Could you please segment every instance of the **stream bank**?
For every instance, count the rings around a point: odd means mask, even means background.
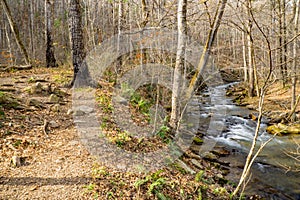
[[[298,146],[300,139],[299,135],[291,136],[278,136],[269,143],[258,157],[252,168],[251,174],[251,178],[245,190],[245,194],[256,194],[267,199],[300,199],[300,181],[299,166],[299,162],[290,156],[289,152],[295,152]],[[235,84],[228,84],[211,89],[211,94],[216,96],[220,95],[220,99],[222,99],[222,94],[227,93],[223,98],[221,105],[227,107],[226,115],[223,120],[224,128],[220,134],[211,138],[217,140],[218,144],[226,148],[230,152],[230,155],[219,159],[223,162],[229,163],[230,173],[226,178],[233,181],[237,182],[241,174],[247,154],[249,150],[257,122],[256,121],[258,102],[258,98],[250,98],[246,97],[246,93],[241,85]],[[267,93],[263,120],[259,134],[258,146],[273,136],[265,131],[271,120],[279,117],[283,113],[288,112],[281,107],[287,107],[286,97],[287,89],[283,90],[274,87]],[[214,110],[219,105],[213,105],[207,106],[201,105],[207,110]]]

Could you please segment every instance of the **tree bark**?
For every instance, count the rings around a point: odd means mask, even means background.
[[[86,55],[86,53],[84,47],[83,29],[82,24],[82,18],[80,4],[79,0],[70,0],[69,3],[69,25],[71,48],[72,54],[73,74],[73,79],[71,82],[71,86],[73,86],[79,71],[82,66],[82,64]]]
[[[12,17],[11,12],[7,3],[6,0],[1,0],[0,3],[1,1],[2,6],[7,17],[10,25],[10,27],[15,38],[18,46],[24,57],[25,61],[25,62],[28,66],[30,63],[29,57],[24,45],[20,38],[19,31],[17,26],[14,21]]]
[[[176,61],[174,73],[174,77],[172,91],[172,109],[171,114],[170,123],[173,128],[177,128],[177,124],[179,120],[180,112],[180,97],[179,99],[181,92],[182,78],[184,63],[184,59],[186,43],[187,24],[186,20],[187,6],[187,0],[179,0],[178,3],[177,19],[178,27],[177,26],[178,32],[178,41],[177,46]]]
[[[283,80],[285,85],[287,82],[288,71],[287,70],[287,59],[288,49],[287,36],[287,32],[286,11],[286,0],[283,0],[282,4],[283,6],[282,12],[283,28],[282,34],[283,32],[283,55],[282,53],[283,59],[283,66],[284,80]]]
[[[292,112],[295,107],[296,103],[296,92],[297,78],[296,74],[297,66],[297,52],[298,54],[297,47],[297,41],[296,39],[293,43],[293,55],[294,61],[293,59],[292,74],[292,94],[291,107],[291,111],[292,115],[291,116],[291,120],[292,122],[296,121],[296,116],[295,112]],[[299,16],[299,12],[300,0],[296,0],[295,5],[295,11],[294,28],[294,33],[295,35],[298,34]]]
[[[14,64],[13,59],[12,50],[11,46],[10,37],[9,37],[6,25],[5,26],[5,33],[7,41],[7,45],[9,50],[10,62],[10,64]]]
[[[146,26],[149,20],[149,12],[146,0],[141,0],[142,7],[143,19],[141,26],[142,28]]]
[[[247,33],[248,53],[248,68],[249,76],[248,91],[248,95],[249,97],[253,97],[254,95],[255,82],[254,71],[254,57],[253,53],[254,53],[253,47],[252,34],[252,23],[250,13],[251,6],[251,2],[249,1],[247,1],[247,11],[249,19],[248,18]]]
[[[278,40],[280,49],[279,50],[279,60],[280,70],[282,81],[283,86],[284,88],[286,84],[287,74],[287,62],[286,64],[287,58],[287,53],[286,34],[286,16],[285,11],[286,13],[285,6],[285,0],[277,0],[278,6],[278,11],[279,15],[278,17],[279,29],[279,33]]]
[[[244,82],[247,83],[248,81],[248,72],[247,65],[248,67],[247,62],[247,56],[246,47],[245,34],[243,30],[242,32],[242,43],[243,57],[243,61],[244,77]]]
[[[194,92],[201,77],[202,72],[206,66],[209,58],[211,49],[216,37],[223,15],[227,2],[227,0],[221,0],[219,9],[217,9],[216,14],[212,23],[212,25],[206,40],[205,47],[204,45],[200,60],[194,75],[191,80],[188,89],[187,89],[185,101],[188,101],[192,96]]]
[[[121,37],[123,27],[124,19],[124,7],[123,3],[124,4],[122,0],[119,0],[118,13],[118,41],[117,48],[118,52],[120,51]],[[122,65],[122,56],[120,56],[117,61],[116,66],[116,72],[119,73],[121,69]]]
[[[34,37],[34,14],[33,3],[35,2],[31,1],[30,2],[30,21],[29,25],[30,35],[30,42],[31,56],[33,59],[34,61],[35,59],[35,52]]]
[[[58,66],[56,62],[54,51],[54,49],[52,37],[52,22],[53,10],[53,6],[54,2],[52,2],[49,0],[45,0],[45,18],[46,30],[45,34],[46,42],[46,67],[48,68],[52,67],[56,67]]]

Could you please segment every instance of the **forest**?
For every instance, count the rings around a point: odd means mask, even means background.
[[[300,199],[300,89],[299,85],[300,67],[299,12],[300,0],[109,0],[0,0],[0,199],[198,199],[285,199],[289,200]]]

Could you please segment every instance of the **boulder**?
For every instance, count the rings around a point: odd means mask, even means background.
[[[300,124],[294,124],[289,126],[281,123],[279,123],[277,124],[271,125],[267,127],[266,131],[271,134],[276,134],[280,136],[294,134],[300,134]]]
[[[27,99],[26,104],[28,106],[33,106],[39,108],[45,108],[45,107],[42,102],[34,98],[29,98],[31,99]]]
[[[192,174],[196,174],[197,173],[184,162],[182,160],[178,159],[175,164],[179,167],[183,169],[186,173]]]
[[[31,94],[35,94],[40,93],[43,91],[43,87],[41,83],[40,82],[36,82],[36,84],[34,84],[31,88]]]
[[[81,111],[87,114],[90,113],[94,112],[94,108],[88,106],[82,105],[80,107],[79,105],[76,109],[76,111]]]
[[[60,126],[57,122],[52,120],[52,121],[49,122],[49,126],[52,128],[58,128]]]
[[[49,98],[49,102],[52,103],[59,103],[60,99],[57,95],[53,94],[51,94]]]
[[[68,109],[67,114],[67,115],[71,115],[75,112],[71,109]]]
[[[17,156],[12,156],[11,161],[11,165],[14,167],[20,167],[21,165],[21,158]]]
[[[200,145],[204,142],[203,141],[202,139],[198,137],[194,137],[193,140],[193,141],[196,145]]]
[[[204,168],[201,163],[196,160],[197,159],[192,159],[191,162],[193,165],[200,169],[203,169]]]

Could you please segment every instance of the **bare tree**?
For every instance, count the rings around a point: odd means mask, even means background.
[[[217,33],[224,13],[227,2],[227,0],[220,0],[218,4],[218,7],[216,11],[215,15],[211,24],[210,30],[206,39],[205,45],[204,45],[200,60],[194,75],[191,80],[188,88],[186,94],[186,99],[190,99],[192,96],[196,88],[201,76],[202,71],[203,71],[207,64],[211,51],[211,49],[216,38]]]
[[[148,6],[146,0],[141,0],[142,7],[143,19],[141,26],[141,27],[145,27],[147,24],[149,20],[149,11]]]
[[[53,10],[54,2],[53,2],[49,0],[45,0],[45,18],[46,30],[45,34],[46,42],[46,65],[48,68],[51,67],[56,67],[59,65],[57,65],[54,53],[54,49],[52,37],[52,24]]]
[[[247,83],[248,81],[248,70],[247,65],[248,67],[247,63],[246,46],[245,36],[245,32],[243,30],[242,32],[242,43],[243,57],[243,61],[244,77],[244,82]]]
[[[247,177],[249,176],[250,170],[254,162],[257,157],[268,143],[273,140],[274,137],[276,137],[277,133],[259,146],[257,150],[256,151],[257,146],[257,142],[259,135],[259,131],[261,126],[261,122],[263,114],[263,111],[264,99],[272,72],[273,72],[273,63],[271,44],[269,39],[254,17],[252,9],[250,9],[248,14],[249,14],[254,24],[255,24],[259,31],[262,35],[267,45],[268,53],[268,61],[269,71],[266,78],[260,91],[259,100],[259,114],[257,119],[257,123],[254,135],[252,140],[252,144],[250,148],[249,152],[247,156],[243,171],[238,184],[236,188],[232,194],[232,196],[236,196],[243,184],[245,189],[245,187],[247,183],[246,182]],[[250,3],[251,5],[251,0],[247,0],[249,5]]]
[[[297,41],[296,39],[293,43],[293,57],[294,57],[292,69],[292,93],[291,108],[292,112],[296,105],[296,90],[297,78],[296,74],[297,66],[297,52],[298,54],[297,47]],[[294,25],[294,34],[296,35],[298,34],[299,16],[299,10],[300,2],[299,0],[295,0],[297,1],[294,4],[295,8]],[[295,112],[293,112],[291,117],[291,121],[296,121],[296,116]]]
[[[30,65],[30,62],[29,57],[26,50],[24,45],[21,39],[19,34],[19,30],[12,17],[11,12],[7,3],[6,0],[1,0],[0,2],[1,2],[3,9],[6,15],[10,25],[10,27],[15,38],[18,46],[22,53],[24,57],[25,61],[26,64]]]
[[[186,42],[185,39],[187,31],[186,17],[187,9],[187,0],[179,0],[178,3],[177,21],[178,37],[177,49],[176,58],[176,62],[175,66],[173,83],[172,94],[172,109],[171,114],[170,123],[173,128],[176,128],[180,114],[180,97],[182,81],[182,78],[181,78],[183,70],[184,64],[184,59]]]
[[[35,58],[35,53],[34,38],[34,25],[35,27],[34,20],[34,11],[33,6],[34,2],[32,1],[30,1],[30,19],[28,29],[29,27],[30,33],[30,42],[31,56],[34,60]]]
[[[253,27],[252,20],[250,14],[251,8],[252,10],[251,2],[249,1],[247,1],[247,3],[246,7],[248,15],[247,34],[248,53],[248,74],[249,78],[248,89],[248,95],[249,97],[253,97],[254,95],[254,87],[255,83],[254,74],[254,51],[253,46],[252,29],[252,25]]]

